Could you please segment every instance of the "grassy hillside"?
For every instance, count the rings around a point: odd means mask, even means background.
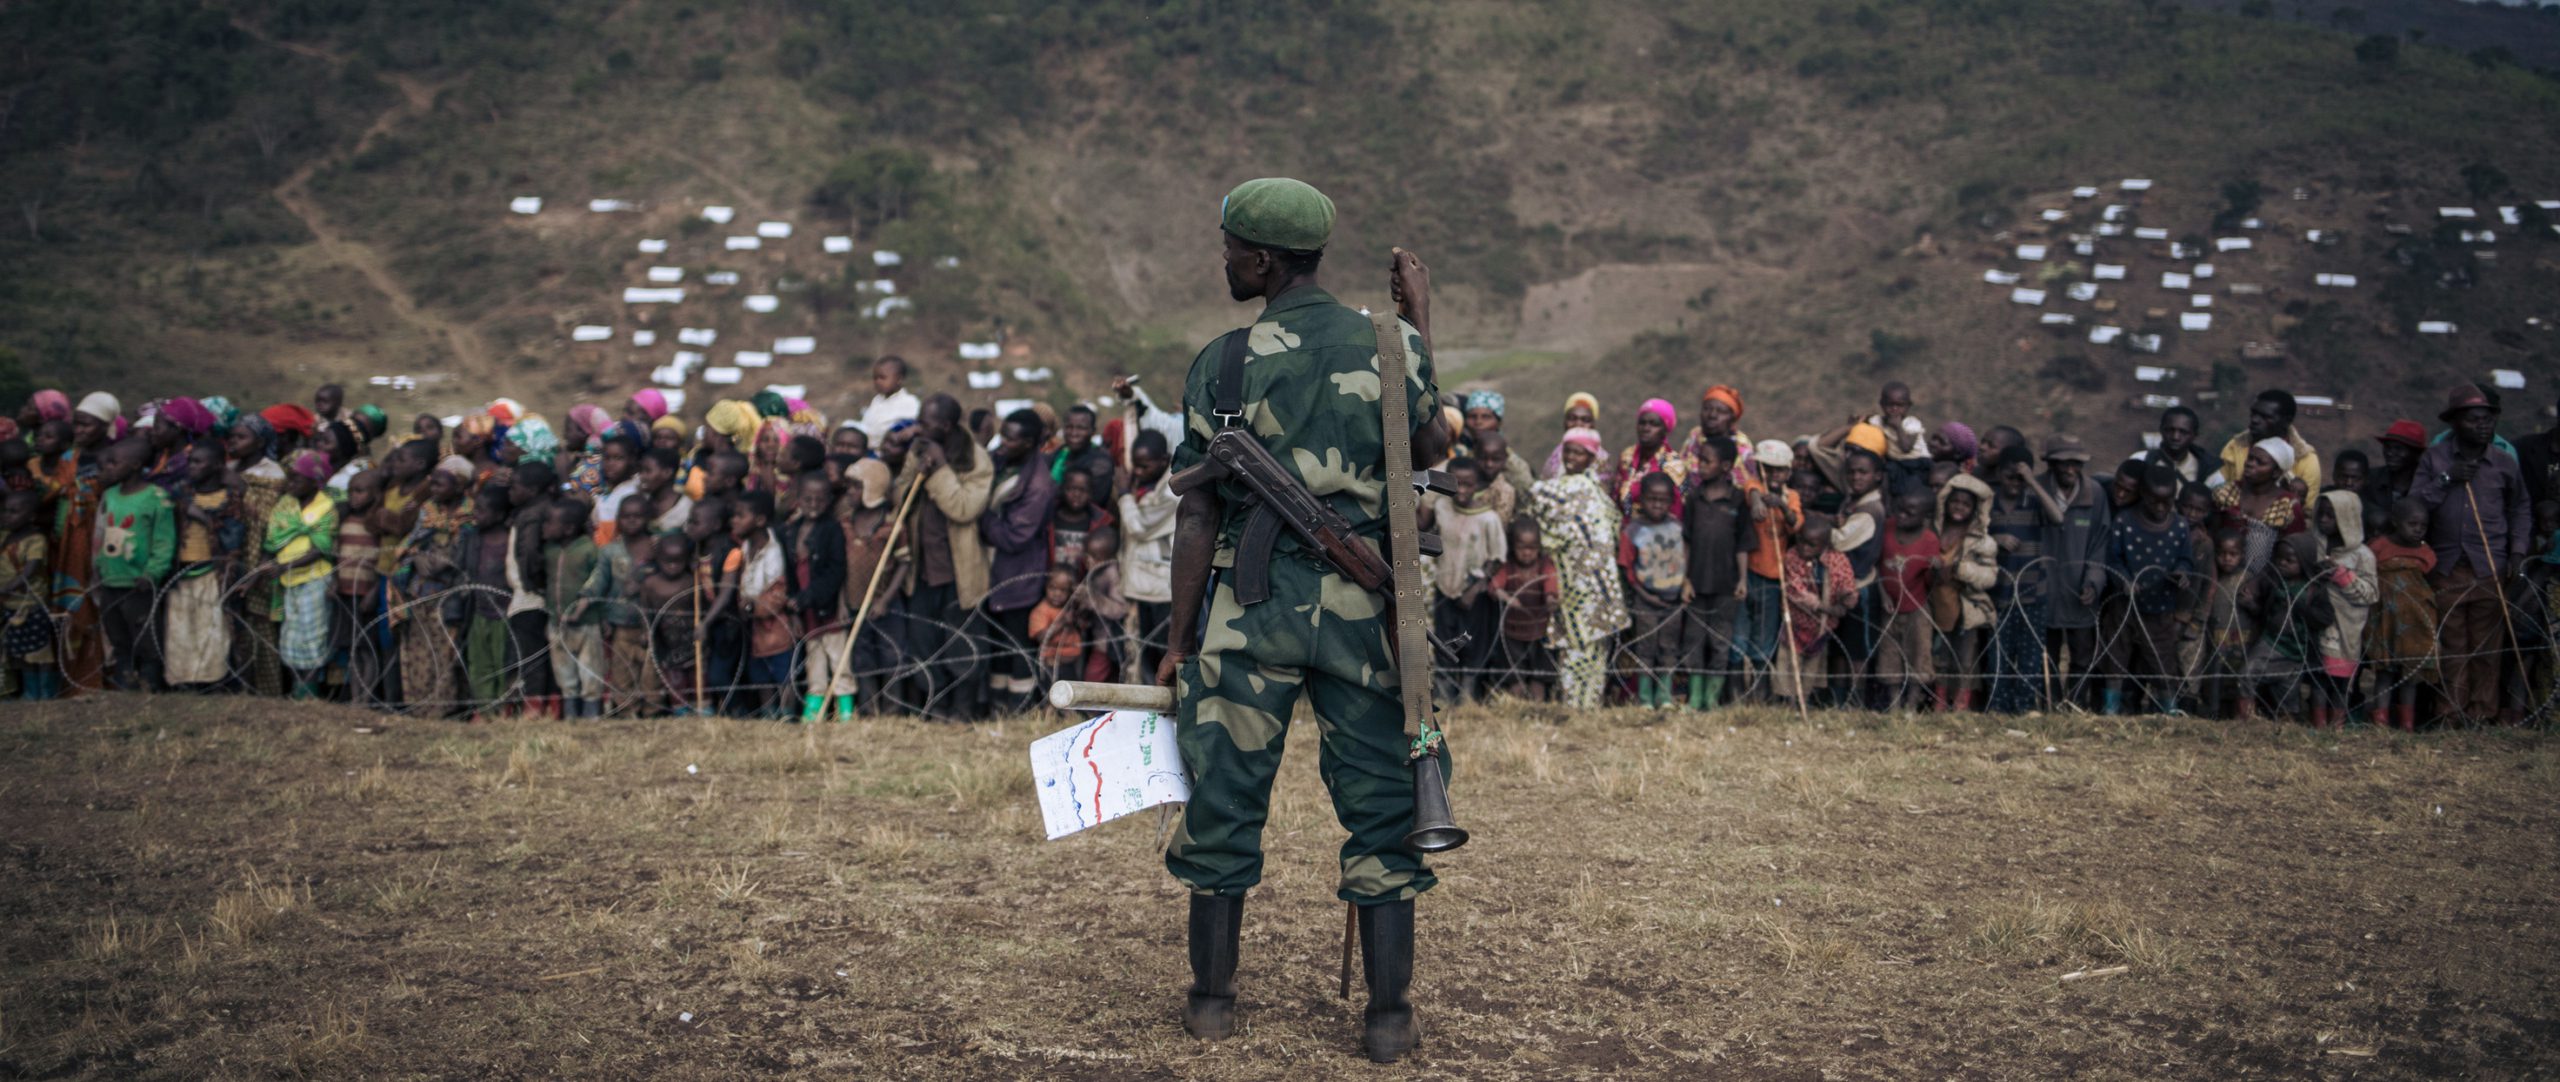
[[[2560,240],[2501,225],[2491,264],[2432,219],[2436,205],[2523,205],[2560,196],[2560,83],[2493,55],[2154,3],[1909,2],[1319,5],[757,2],[248,3],[223,11],[165,0],[118,7],[19,6],[0,13],[30,72],[0,129],[0,174],[23,218],[0,244],[0,344],[29,379],[123,389],[294,391],[322,376],[420,375],[415,408],[627,390],[672,356],[674,326],[718,327],[721,354],[785,334],[817,337],[819,351],[748,376],[827,389],[879,352],[948,359],[955,343],[1005,336],[1018,362],[1058,366],[1049,394],[1092,393],[1115,367],[1171,379],[1203,336],[1242,317],[1216,287],[1214,203],[1238,178],[1288,172],[1325,186],[1345,212],[1330,270],[1345,295],[1375,303],[1387,244],[1426,251],[1449,298],[1441,335],[1448,382],[1499,385],[1533,435],[1568,388],[1599,391],[1622,430],[1633,399],[1731,381],[1752,393],[1749,429],[1782,435],[1833,421],[1891,375],[1920,383],[1921,413],[2071,428],[2120,445],[2147,419],[2127,398],[2281,383],[2350,400],[2358,418],[2432,405],[2445,383],[2496,367],[2548,373]],[[2167,335],[2160,359],[2046,334],[1981,272],[2015,265],[2011,232],[2057,205],[2088,221],[2068,190],[2152,178],[2140,220],[2201,240],[2238,191],[2265,191],[2257,249],[2225,259],[2223,280],[2269,288],[2219,300],[2213,333]],[[619,291],[664,264],[740,273],[736,289],[697,289],[680,309],[624,308]],[[873,247],[911,256],[894,275],[912,310],[867,319]],[[762,219],[792,221],[796,239],[761,253],[726,252],[721,238]],[[2241,365],[2249,339],[2287,346],[2282,364]],[[572,347],[571,326],[614,325],[611,347]],[[2357,291],[2313,291],[2314,271],[2357,272]],[[2168,385],[2135,384],[2135,362],[2178,369]],[[2208,427],[2237,427],[2240,405],[2208,401]],[[735,294],[776,293],[779,312],[746,314]],[[856,236],[854,254],[822,255],[816,236]],[[2420,319],[2459,322],[2451,338],[2411,334]],[[587,213],[592,198],[634,200],[632,213]],[[2347,234],[2331,249],[2300,242],[2314,227]],[[715,203],[738,210],[728,228],[699,219]],[[524,194],[546,199],[539,215],[506,212]],[[2131,292],[2129,315],[2167,298]]]

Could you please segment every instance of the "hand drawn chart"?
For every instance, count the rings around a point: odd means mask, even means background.
[[[1129,710],[1094,715],[1079,724],[1034,741],[1029,750],[1037,794],[1048,837],[1052,840],[1148,807],[1188,800],[1189,789],[1175,740],[1172,719],[1152,712]]]

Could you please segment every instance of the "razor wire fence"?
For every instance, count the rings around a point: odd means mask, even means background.
[[[874,602],[858,638],[846,640],[854,603],[816,626],[794,614],[788,654],[752,658],[742,620],[700,620],[711,596],[690,587],[654,607],[627,602],[594,621],[594,648],[554,652],[559,622],[508,590],[467,583],[407,597],[377,581],[346,592],[330,582],[322,662],[300,668],[285,663],[290,634],[313,635],[307,616],[277,621],[268,583],[233,577],[212,593],[175,578],[135,594],[92,585],[9,621],[47,621],[43,651],[22,651],[33,635],[6,636],[11,668],[56,670],[66,693],[185,684],[190,689],[288,695],[296,690],[419,717],[460,717],[543,702],[572,685],[610,714],[710,713],[797,716],[806,698],[850,683],[862,713],[957,721],[1035,705],[1049,681],[1069,677],[1152,682],[1151,660],[1169,648],[1163,623],[1102,619],[1081,605],[1032,636],[1019,615],[953,605],[926,612],[893,590]],[[1928,610],[1892,613],[1881,582],[1864,583],[1852,608],[1811,637],[1766,608],[1778,591],[1767,582],[1729,606],[1689,604],[1584,644],[1532,641],[1504,637],[1512,606],[1495,591],[1435,599],[1435,667],[1444,701],[1556,691],[1558,651],[1575,644],[1600,654],[1602,703],[1634,702],[1640,680],[1715,677],[1732,701],[1791,702],[1776,679],[1783,650],[1823,663],[1800,667],[1813,695],[1832,705],[1901,709],[1939,700],[1933,687],[1972,692],[1971,706],[1998,712],[2099,708],[2105,688],[2133,689],[2127,712],[2223,712],[2242,697],[2284,714],[2316,694],[2365,705],[2423,686],[2442,690],[2461,663],[2488,659],[2500,702],[2545,725],[2560,703],[2560,634],[2555,634],[2555,582],[2540,575],[2484,585],[2500,617],[2488,649],[2394,657],[2385,643],[2359,640],[2354,675],[2336,678],[2319,656],[2323,635],[2360,607],[2371,635],[2387,600],[2432,622],[2426,641],[2441,645],[2454,614],[2431,595],[2338,605],[2326,563],[2281,583],[2262,570],[2172,582],[2176,617],[2143,614],[2132,600],[2151,584],[2104,566],[2043,557],[2003,571],[1986,596],[1992,618],[1941,626]],[[2086,621],[2055,627],[2052,594],[2067,573],[2100,581]],[[189,652],[201,677],[206,653],[220,658],[212,679],[172,680],[177,651]],[[2213,591],[2256,590],[2239,612],[2222,611]],[[1631,602],[1627,578],[1613,566],[1606,589]],[[2404,576],[2387,576],[2376,589],[2416,590]],[[823,692],[807,682],[819,670],[835,675]],[[1046,579],[1045,570],[994,586]]]

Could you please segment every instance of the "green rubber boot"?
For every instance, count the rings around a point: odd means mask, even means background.
[[[800,719],[803,723],[821,721],[826,715],[826,696],[818,694],[804,695],[804,708]]]
[[[836,723],[844,723],[854,716],[855,710],[855,697],[850,694],[835,696],[835,714],[830,720]]]

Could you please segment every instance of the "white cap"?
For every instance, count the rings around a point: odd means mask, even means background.
[[[1780,468],[1792,468],[1795,455],[1791,447],[1783,441],[1770,439],[1759,442],[1754,449],[1754,455],[1757,461],[1769,466]]]

